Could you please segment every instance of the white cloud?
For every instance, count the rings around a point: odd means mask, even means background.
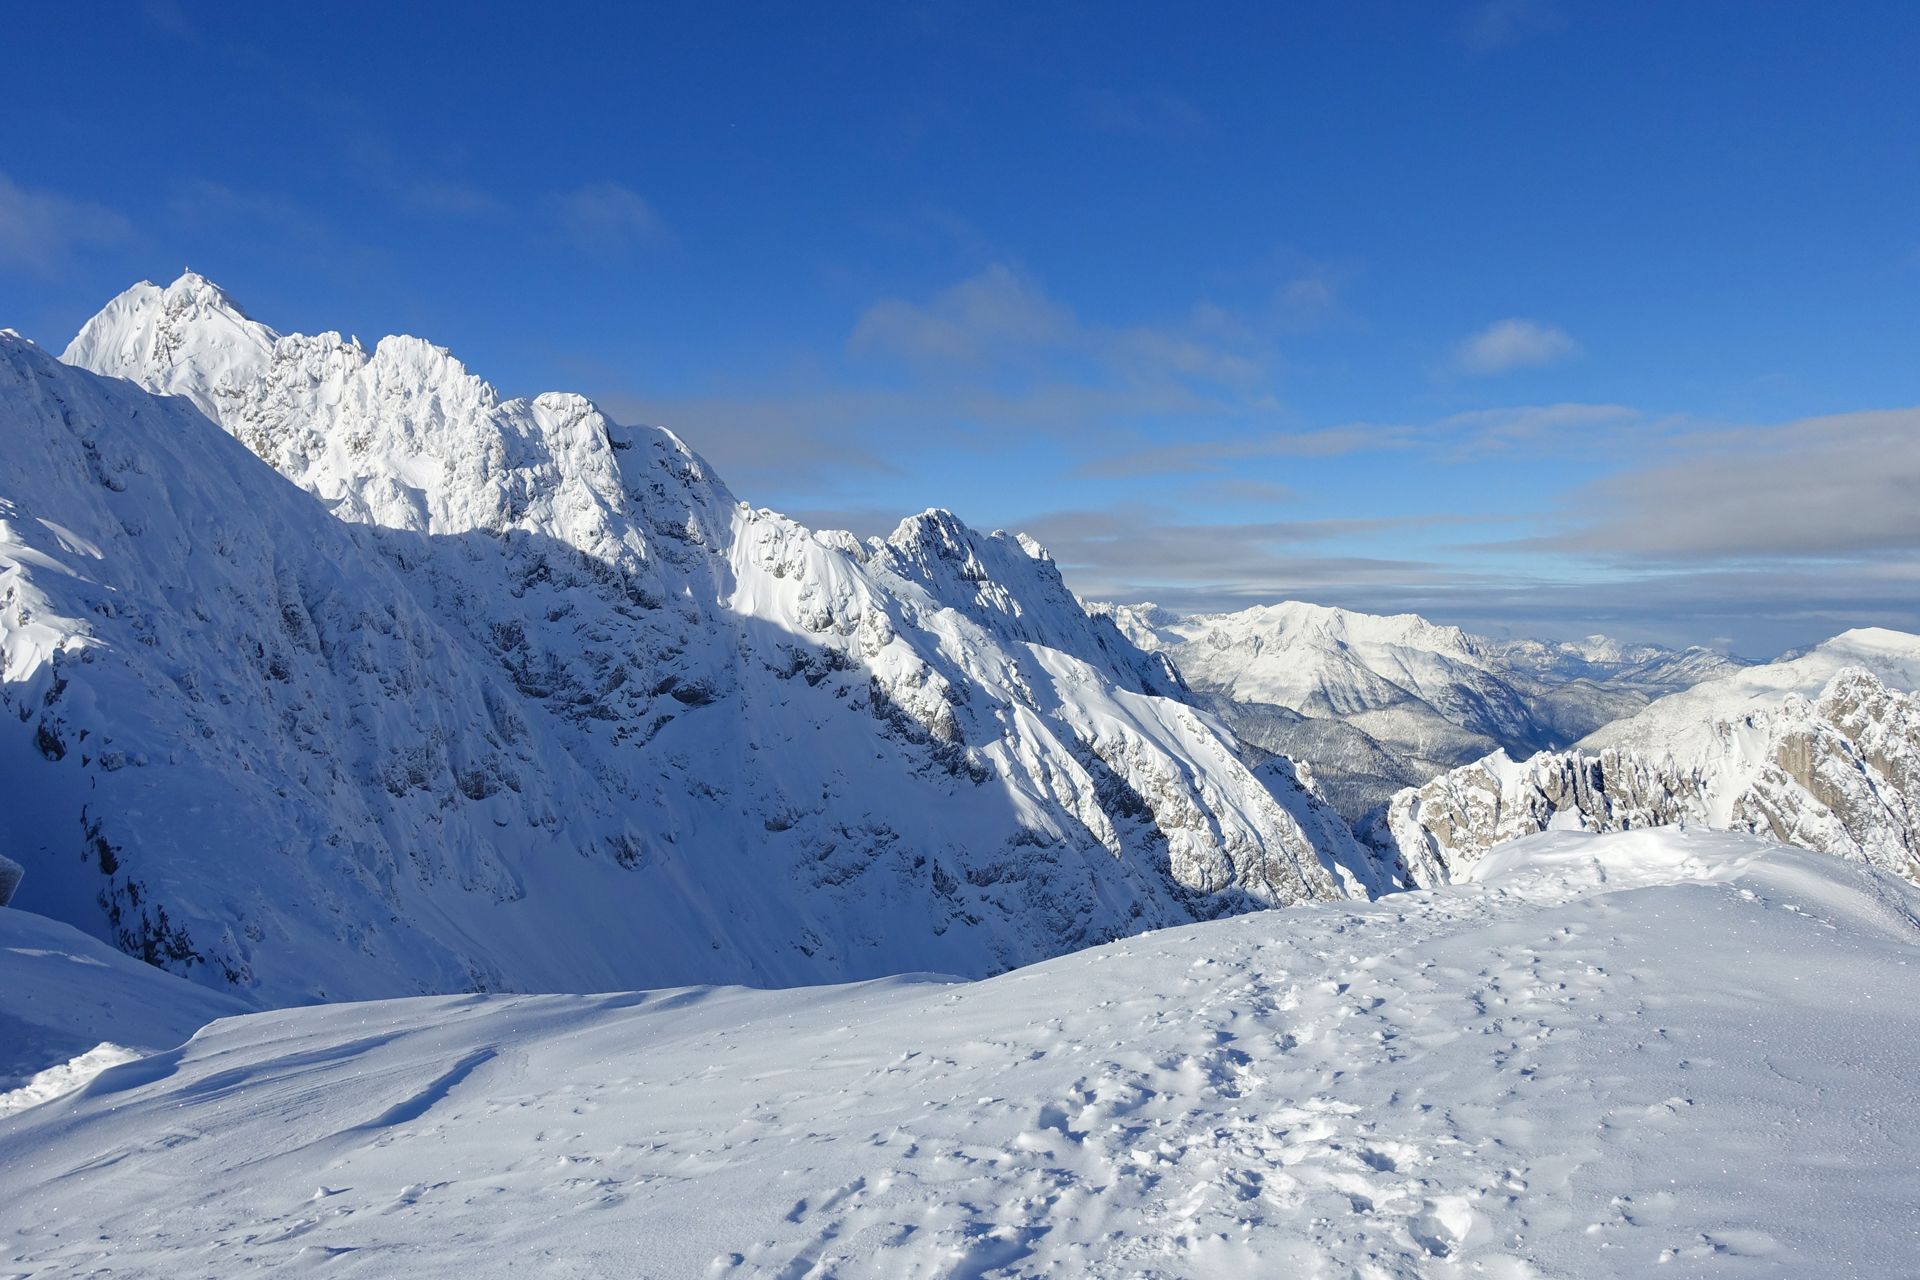
[[[1521,318],[1507,318],[1467,338],[1455,351],[1454,364],[1459,371],[1475,376],[1497,375],[1519,369],[1549,365],[1578,354],[1581,348],[1570,335],[1557,327]]]
[[[54,271],[77,249],[121,242],[131,237],[131,224],[121,215],[100,205],[71,199],[47,190],[22,187],[0,171],[0,268],[19,268],[43,274]]]
[[[648,202],[636,192],[614,181],[588,184],[552,197],[550,206],[562,230],[579,248],[596,253],[624,254],[636,248],[669,240],[670,230]]]

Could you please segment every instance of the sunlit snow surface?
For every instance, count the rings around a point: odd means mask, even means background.
[[[608,996],[434,998],[280,1011],[221,1021],[178,1050],[107,1070],[79,1092],[0,1121],[0,1274],[239,1275],[277,1268],[336,1276],[1361,1276],[1909,1275],[1920,1252],[1920,1111],[1912,1103],[1920,892],[1857,865],[1739,837],[1666,830],[1597,837],[1555,832],[1501,849],[1475,869],[1479,882],[1358,905],[1315,905],[1154,933],[968,984],[916,978],[784,991],[697,989]]]

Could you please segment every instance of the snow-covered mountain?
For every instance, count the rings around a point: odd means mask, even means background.
[[[1596,751],[1543,752],[1520,764],[1499,753],[1397,794],[1373,824],[1371,839],[1398,860],[1400,877],[1412,884],[1432,885],[1458,875],[1503,843],[1555,827],[1608,831],[1686,823],[1751,833],[1860,861],[1920,883],[1920,696],[1890,687],[1865,667],[1842,667],[1811,699],[1790,683],[1825,665],[1835,652],[1862,652],[1857,634],[1822,645],[1822,660],[1799,659],[1763,677],[1759,668],[1716,682],[1722,697],[1710,697],[1706,687],[1653,705],[1635,734],[1671,724],[1672,738],[1685,754],[1605,746]],[[1872,637],[1883,671],[1902,670],[1901,653],[1920,658],[1920,638],[1883,632]],[[1670,701],[1686,712],[1717,705],[1730,713],[1698,724],[1671,719]],[[1762,690],[1792,688],[1767,706],[1758,703]]]
[[[1723,723],[1765,720],[1789,693],[1815,699],[1834,677],[1851,668],[1866,670],[1894,689],[1910,691],[1920,687],[1920,636],[1882,628],[1866,628],[1846,631],[1801,653],[1768,663],[1725,672],[1653,702],[1635,714],[1597,728],[1577,744],[1590,751],[1615,746],[1651,756],[1668,755],[1683,763],[1695,763],[1703,753],[1719,749]]]
[[[919,1276],[1590,1278],[1912,1275],[1920,1109],[1911,1105],[1920,891],[1866,867],[1745,837],[1672,830],[1604,836],[1555,833],[1504,847],[1465,883],[1370,903],[1327,904],[1159,931],[970,984],[911,978],[806,990],[699,989],[613,995],[441,997],[275,1011],[219,1021],[182,1045],[99,1073],[78,1090],[0,1122],[0,1272],[35,1276],[317,1274],[342,1277],[777,1276],[883,1280]],[[0,912],[0,1018],[38,981],[88,972],[104,995],[135,977],[96,960],[71,934],[18,930],[20,912]],[[209,995],[148,969],[140,1003]],[[91,1038],[123,1036],[105,1016]]]
[[[1098,605],[1140,648],[1165,654],[1193,688],[1222,700],[1214,706],[1253,745],[1311,760],[1322,789],[1353,820],[1399,789],[1497,750],[1520,754],[1568,745],[1603,724],[1641,709],[1652,699],[1739,668],[1735,660],[1709,650],[1625,645],[1601,636],[1574,643],[1489,640],[1412,615],[1377,616],[1298,601],[1224,614],[1181,616],[1152,605]]]
[[[1217,721],[1191,704],[1173,671],[1081,608],[1044,552],[1023,537],[979,533],[934,510],[867,544],[745,506],[669,431],[616,425],[577,395],[505,400],[445,351],[417,339],[276,335],[191,274],[167,288],[137,285],[88,323],[60,364],[17,335],[0,335],[0,413],[10,448],[0,500],[1,750],[13,853],[29,870],[18,904],[58,916],[157,963],[267,1003],[470,989],[609,989],[699,981],[812,982],[922,969],[981,974],[1148,928],[1381,887],[1373,861],[1287,768],[1256,780]]]

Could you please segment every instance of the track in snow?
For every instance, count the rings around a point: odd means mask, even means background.
[[[912,979],[793,991],[694,990],[607,997],[440,998],[284,1011],[218,1023],[157,1074],[148,1062],[110,1069],[82,1092],[0,1126],[0,1259],[29,1274],[222,1274],[315,1267],[324,1275],[885,1277],[1022,1275],[1391,1277],[1892,1274],[1920,1253],[1920,1124],[1907,1082],[1920,1005],[1911,993],[1920,894],[1840,861],[1728,837],[1673,832],[1539,837],[1489,859],[1488,882],[1350,908],[1308,907],[1142,936],[974,984]]]

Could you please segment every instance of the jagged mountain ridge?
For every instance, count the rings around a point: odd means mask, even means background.
[[[1713,702],[1745,708],[1698,725],[1685,735],[1686,756],[1606,745],[1595,751],[1544,752],[1518,763],[1499,753],[1401,792],[1375,817],[1369,839],[1396,860],[1398,877],[1415,886],[1445,883],[1473,866],[1497,845],[1553,828],[1612,831],[1689,823],[1754,834],[1864,862],[1920,883],[1920,696],[1891,687],[1866,667],[1842,667],[1812,698],[1795,689],[1764,709],[1750,705],[1757,688],[1791,683],[1822,663],[1761,677],[1746,671],[1717,682],[1719,698],[1693,697],[1679,703],[1688,712]],[[1875,637],[1885,668],[1915,670],[1905,663],[1920,660],[1920,637],[1907,636],[1903,661],[1891,632]],[[1826,656],[1856,646],[1843,637],[1825,647]],[[1647,722],[1664,722],[1671,708]]]
[[[1247,741],[1265,750],[1311,758],[1322,787],[1352,821],[1399,789],[1496,750],[1519,754],[1571,744],[1598,726],[1643,707],[1654,698],[1737,668],[1737,661],[1707,649],[1672,650],[1653,645],[1627,645],[1598,635],[1579,642],[1507,641],[1481,637],[1410,614],[1382,616],[1293,601],[1223,614],[1181,615],[1149,605],[1095,605],[1142,648],[1166,655],[1191,686],[1219,700],[1215,708]]]
[[[1377,867],[1307,789],[1253,778],[1218,723],[1186,701],[1177,676],[1081,608],[1038,546],[930,511],[865,544],[745,506],[669,431],[618,426],[575,395],[508,401],[431,343],[273,334],[199,277],[128,291],[82,331],[66,358],[169,397],[59,365],[17,336],[5,339],[7,426],[34,461],[10,475],[1,613],[16,807],[30,808],[27,901],[151,959],[266,1002],[464,989],[602,989],[699,981],[812,982],[913,969],[983,973],[1143,928],[1379,887]]]

